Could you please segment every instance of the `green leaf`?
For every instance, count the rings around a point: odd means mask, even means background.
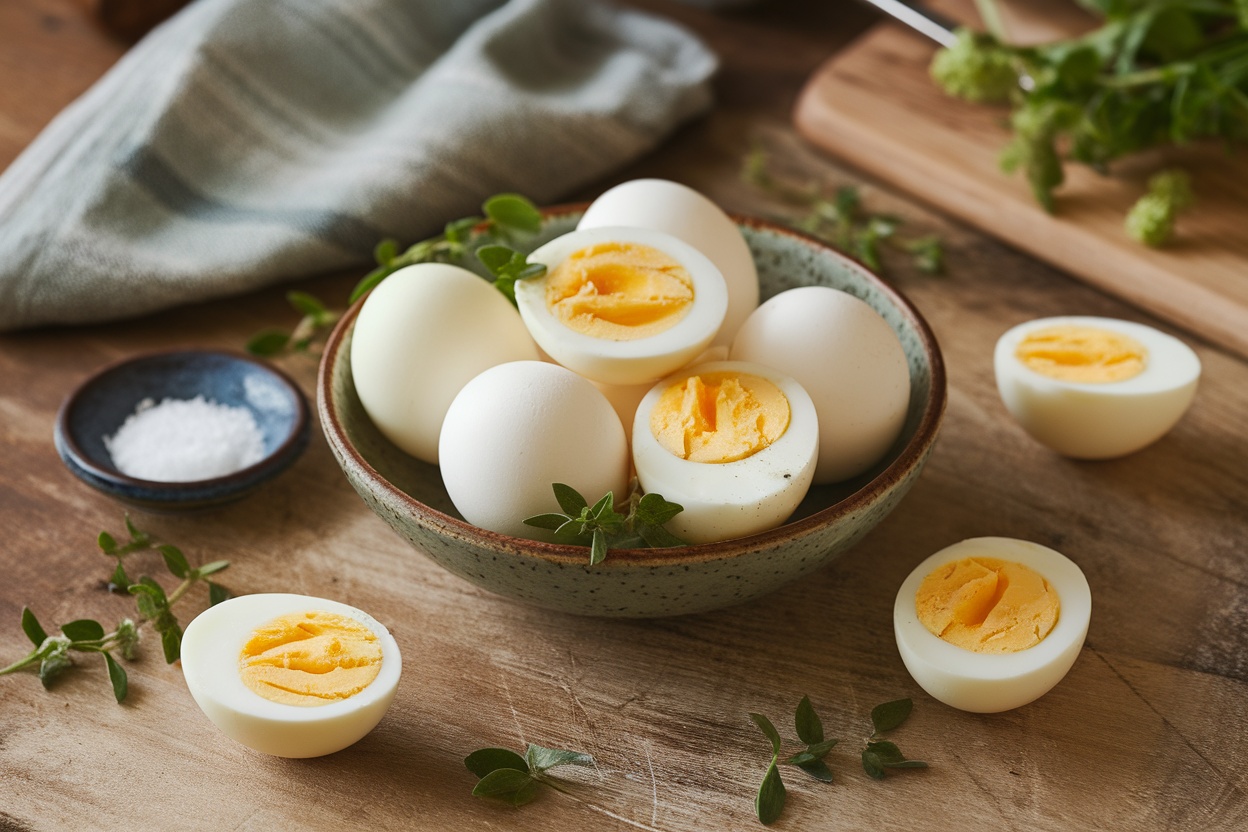
[[[550,513],[546,514],[537,515],[527,518],[523,521],[525,525],[551,530],[557,530],[566,523],[569,519],[566,515],[560,514]]]
[[[137,591],[148,595],[162,604],[167,606],[167,597],[162,586],[149,576],[142,576],[139,580],[138,584],[132,585],[129,589],[133,593]]]
[[[908,759],[893,742],[885,741],[869,741],[864,751],[864,769],[869,755],[870,755],[872,765],[878,768],[883,776],[883,768],[926,768],[927,764],[922,761]]]
[[[592,538],[590,558],[589,562],[591,566],[599,564],[606,558],[608,549],[606,534],[602,529],[595,529]]]
[[[23,607],[21,618],[21,626],[23,631],[31,642],[37,647],[41,646],[48,636],[38,621],[34,613],[27,607]]]
[[[397,256],[398,250],[398,245],[397,241],[391,238],[385,238],[378,242],[374,249],[373,253],[375,262],[379,265],[383,266],[387,265]]]
[[[821,758],[827,754],[832,748],[838,744],[839,739],[831,739],[808,745],[807,752],[813,755],[817,758]]]
[[[482,778],[494,771],[501,769],[511,769],[527,773],[530,769],[524,758],[515,752],[508,749],[491,747],[479,749],[468,755],[464,761],[465,766],[474,774]]]
[[[588,506],[586,499],[572,487],[562,483],[554,483],[552,487],[557,501],[566,514],[570,516],[575,516]]]
[[[172,664],[180,658],[180,646],[182,634],[181,628],[174,620],[171,626],[167,626],[162,629],[157,629],[161,637],[162,647],[167,664]]]
[[[526,750],[525,760],[532,771],[539,773],[558,766],[569,765],[584,767],[594,767],[595,761],[591,755],[583,753],[542,747],[530,743]]]
[[[382,265],[373,270],[360,280],[349,295],[348,303],[353,304],[375,287],[393,272],[397,271],[397,267],[389,265]]]
[[[224,570],[229,567],[229,561],[223,560],[219,560],[202,565],[194,570],[194,574],[199,578],[204,578],[208,576]]]
[[[482,222],[484,218],[477,216],[471,216],[448,222],[444,228],[443,236],[449,241],[457,243],[465,242],[472,229]]]
[[[87,619],[80,619],[63,624],[60,631],[72,641],[77,642],[97,641],[104,638],[105,632],[103,627],[98,621]]]
[[[803,696],[796,709],[795,716],[795,729],[800,740],[808,745],[824,742],[824,731],[822,723],[811,703],[808,696]]]
[[[596,519],[602,519],[609,516],[613,513],[614,499],[613,491],[608,491],[605,495],[596,502],[590,511],[591,516]]]
[[[119,560],[109,580],[109,591],[126,591],[132,582],[124,569],[122,562]]]
[[[128,681],[126,671],[113,657],[108,651],[103,652],[115,698],[118,703],[123,702],[128,692]]]
[[[229,590],[222,586],[214,582],[208,581],[209,595],[209,605],[214,606],[230,598],[231,594]]]
[[[258,333],[248,340],[245,345],[245,349],[248,353],[260,357],[269,357],[279,354],[286,347],[290,340],[289,334],[283,331],[274,329],[268,329]]]
[[[776,758],[773,756],[771,763],[758,790],[755,800],[755,813],[762,824],[769,825],[781,816],[786,800],[787,794],[778,770]]]
[[[829,783],[833,782],[833,774],[831,770],[824,761],[818,759],[801,763],[797,766],[814,778],[822,782]]]
[[[117,551],[118,545],[114,537],[106,531],[101,531],[97,538],[97,545],[103,552],[110,555]]]
[[[182,553],[177,547],[167,544],[159,547],[160,552],[169,571],[174,575],[179,578],[185,579],[191,570],[188,562]]]
[[[781,747],[781,739],[777,730],[767,717],[757,713],[749,713],[750,718],[770,740],[773,750],[773,754],[778,755]]]
[[[639,500],[636,511],[636,517],[638,521],[655,526],[661,526],[671,520],[683,511],[683,507],[679,504],[665,500],[662,496],[656,493],[647,493]]]
[[[878,780],[884,779],[886,775],[883,765],[876,753],[865,747],[862,753],[861,757],[864,770],[871,778]]]
[[[499,768],[490,772],[480,779],[472,791],[473,796],[507,801],[517,806],[530,802],[536,794],[537,783],[528,772],[509,768]]]
[[[494,196],[486,200],[483,206],[483,210],[487,217],[505,230],[536,234],[541,230],[542,218],[540,211],[526,198],[518,194],[507,193]]]
[[[660,526],[647,524],[637,525],[637,533],[650,548],[669,548],[689,545],[685,541]]]
[[[912,699],[906,698],[880,704],[871,710],[871,720],[876,734],[891,730],[901,725],[909,716],[913,708]]]
[[[293,290],[287,292],[286,297],[289,302],[299,313],[318,319],[328,312],[325,306],[319,299],[312,295],[301,291]]]
[[[509,247],[498,244],[490,244],[478,248],[474,253],[491,274],[498,275],[502,274],[513,261],[516,252]]]

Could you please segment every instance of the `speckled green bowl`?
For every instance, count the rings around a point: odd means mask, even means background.
[[[845,483],[814,488],[787,524],[771,531],[735,540],[670,549],[612,550],[604,562],[590,567],[587,549],[509,537],[471,526],[456,512],[445,491],[438,468],[413,459],[386,440],[367,417],[354,388],[349,359],[352,330],[361,304],[350,309],[329,338],[320,369],[317,406],[328,444],[353,487],[372,510],[418,550],[454,574],[492,592],[541,607],[585,615],[620,617],[654,617],[707,611],[757,598],[817,569],[843,554],[895,508],[919,475],[936,439],[946,402],[946,380],[940,350],[926,322],[905,299],[862,266],[809,237],[761,220],[737,218],[756,261],[763,298],[802,285],[825,285],[845,290],[869,303],[895,328],[909,360],[912,385],[910,406],[902,434],[883,460],[867,474]],[[573,229],[580,215],[580,207],[547,210],[544,230],[533,246]]]

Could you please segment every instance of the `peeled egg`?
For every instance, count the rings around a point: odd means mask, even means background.
[[[745,362],[704,363],[681,371],[655,385],[637,408],[632,435],[634,468],[643,491],[662,495],[668,501],[680,504],[684,510],[665,525],[668,530],[685,541],[696,544],[746,536],[779,526],[793,513],[809,489],[814,472],[819,440],[818,420],[813,402],[799,383],[769,367]]]
[[[910,397],[909,362],[895,333],[886,321],[866,303],[842,291],[823,286],[807,286],[781,292],[765,302],[746,319],[732,345],[730,358],[771,366],[797,380],[810,395],[818,412],[820,432],[819,459],[813,482],[823,484],[841,481],[867,471],[887,452],[903,428]]]
[[[689,362],[709,345],[723,323],[729,296],[722,276],[711,260],[689,244],[661,232],[639,228],[609,227],[568,233],[544,245],[528,256],[530,261],[548,266],[545,276],[517,282],[515,292],[520,313],[534,340],[555,361],[594,381],[612,385],[649,384]]]
[[[382,434],[402,450],[430,464],[438,463],[438,437],[447,408],[460,389],[482,370],[505,362],[538,358],[537,348],[515,309],[499,291],[469,270],[447,264],[423,263],[396,270],[370,293],[359,313],[352,336],[350,359],[354,385],[366,412]]]
[[[449,407],[440,442],[442,480],[452,501],[466,521],[478,527],[513,536],[546,539],[542,530],[523,524],[527,517],[559,510],[552,487],[556,483],[568,484],[592,503],[611,490],[618,499],[628,495],[628,450],[623,427],[610,402],[588,381],[562,366],[536,361],[506,363],[485,371],[467,384]]]
[[[1080,653],[1090,623],[1091,595],[1087,580],[1077,565],[1057,551],[1028,541],[999,537],[982,537],[961,541],[928,557],[905,579],[894,601],[894,631],[901,658],[914,680],[934,698],[958,709],[984,714],[1018,708],[1042,696],[1064,677]],[[923,618],[946,634],[945,639],[928,628]]]
[[[690,244],[709,257],[723,275],[728,291],[728,306],[722,327],[714,342],[728,346],[744,319],[759,305],[759,284],[755,263],[738,226],[714,202],[695,190],[679,183],[657,179],[641,179],[626,182],[609,189],[593,201],[578,224],[578,229],[618,226],[647,228],[666,232]]]
[[[1033,320],[1011,328],[997,341],[994,362],[998,390],[1008,411],[1031,436],[1061,455],[1086,459],[1106,459],[1132,453],[1159,439],[1177,423],[1192,403],[1202,368],[1193,350],[1177,339],[1142,324],[1100,317],[1070,316]]]
[[[384,626],[359,609],[331,600],[293,594],[256,594],[235,597],[206,609],[186,626],[181,645],[181,662],[188,689],[205,715],[228,736],[252,749],[276,756],[299,758],[327,755],[355,743],[377,725],[393,700],[402,669],[398,645]]]

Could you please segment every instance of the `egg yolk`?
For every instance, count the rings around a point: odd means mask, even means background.
[[[1097,328],[1073,325],[1061,325],[1036,330],[1028,334],[1020,343],[1016,350],[1016,357],[1031,370],[1054,379],[1074,382],[1100,384],[1126,380],[1138,375],[1144,370],[1147,358],[1147,350],[1140,342],[1126,335]]]
[[[658,443],[672,454],[691,461],[706,463],[726,463],[749,457],[773,443],[783,435],[790,421],[790,405],[782,391],[768,380],[753,375],[728,372],[714,372],[703,375],[694,375],[665,389],[651,412],[650,428]]]
[[[572,253],[549,274],[546,285],[546,303],[552,314],[570,329],[589,336],[616,341],[635,340],[655,335],[672,327],[688,313],[694,302],[693,280],[688,271],[673,258],[653,247],[634,243],[605,242]]]
[[[382,648],[375,632],[349,617],[322,611],[308,611],[283,615],[257,628],[243,647],[240,657],[240,675],[247,687],[265,699],[284,704],[300,706],[317,706],[348,698],[360,692],[378,676],[382,659]]]
[[[917,591],[915,601],[919,621],[931,632],[949,643],[977,653],[1012,653],[1030,648],[1044,639],[1057,622],[1060,607],[1057,593],[1039,573],[1019,563],[986,558],[968,558],[942,565],[926,577]]]

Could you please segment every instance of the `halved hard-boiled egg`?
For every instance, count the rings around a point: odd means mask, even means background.
[[[1080,653],[1090,623],[1091,595],[1087,580],[1077,565],[1057,551],[1032,542],[998,536],[967,539],[936,552],[913,570],[897,592],[894,609],[894,631],[901,658],[914,680],[934,698],[960,710],[987,713],[1013,709],[1041,697],[1064,677]]]
[[[655,385],[637,408],[632,435],[634,465],[641,488],[682,506],[684,510],[665,525],[672,533],[690,543],[703,543],[745,536],[779,526],[793,513],[809,489],[818,453],[819,429],[814,404],[800,384],[774,369],[753,363],[727,361],[702,364],[681,371]]]
[[[666,233],[640,228],[608,227],[568,233],[540,247],[527,259],[548,266],[545,276],[519,281],[514,288],[520,314],[537,344],[558,363],[596,382],[613,385],[649,384],[689,362],[709,345],[723,323],[728,301],[724,279],[712,262],[694,247]]]
[[[357,742],[377,725],[392,702],[402,670],[398,645],[385,627],[363,611],[336,601],[294,594],[255,594],[236,597],[206,609],[187,625],[181,645],[181,663],[189,691],[205,715],[229,737],[253,749],[275,756],[301,758],[330,754]]]
[[[1029,435],[1063,456],[1087,459],[1104,459],[1126,455],[1147,446],[1168,432],[1186,412],[1194,397],[1201,370],[1200,360],[1190,347],[1175,338],[1143,324],[1101,317],[1068,316],[1032,320],[1009,329],[997,342],[993,359],[998,389],[1007,409]]]

